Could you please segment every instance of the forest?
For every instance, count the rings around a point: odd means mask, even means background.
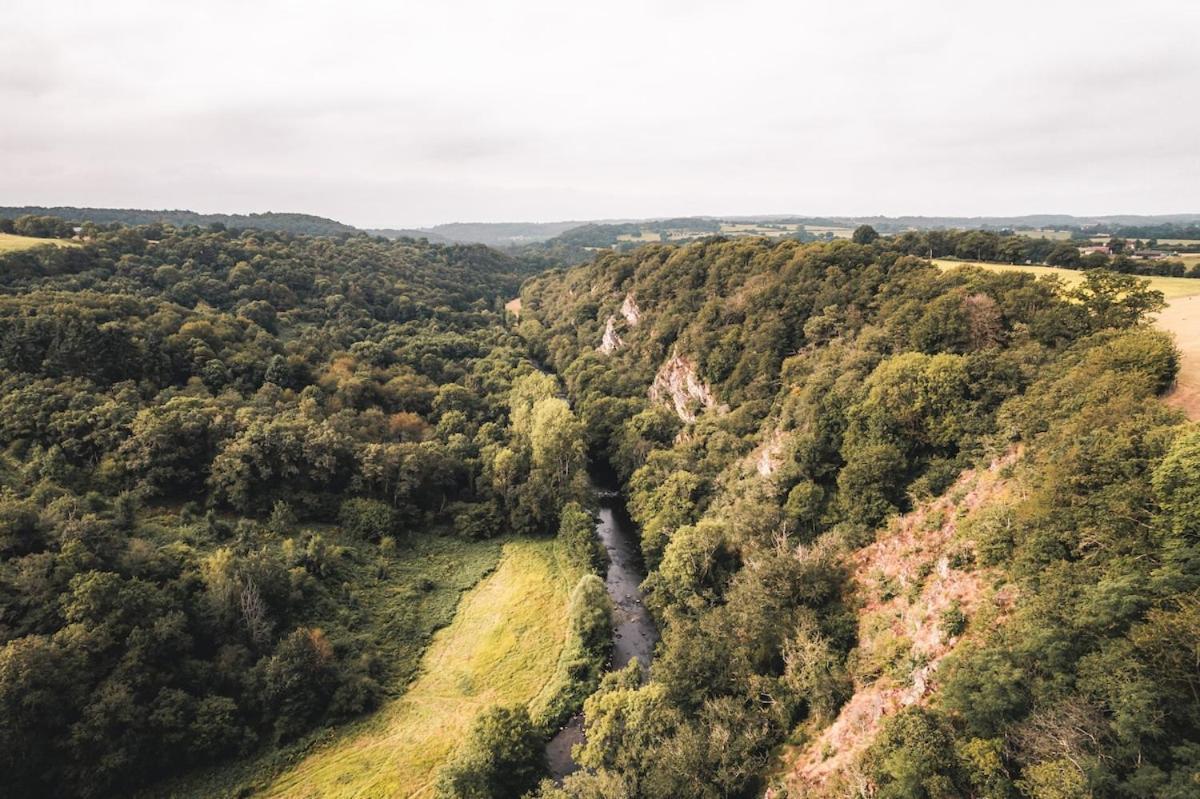
[[[272,212],[245,214],[203,214],[188,210],[160,210],[100,208],[24,206],[20,207],[0,207],[0,217],[11,222],[27,217],[49,217],[76,224],[87,222],[103,225],[116,223],[126,225],[172,225],[178,227],[218,225],[238,229],[248,228],[277,231],[286,233],[329,236],[357,232],[356,228],[334,220],[309,214]]]
[[[522,264],[483,246],[443,247],[359,236],[336,239],[157,225],[86,227],[80,247],[39,247],[0,255],[0,758],[5,796],[116,796],[186,770],[277,747],[377,707],[390,686],[403,686],[436,622],[430,614],[461,590],[442,587],[438,563],[447,559],[470,571],[485,552],[466,543],[513,535],[557,534],[562,508],[573,502],[563,554],[592,568],[591,524],[571,544],[584,493],[582,432],[552,377],[540,373],[498,309],[519,287]],[[407,551],[426,567],[401,605],[376,608],[370,598],[412,568]],[[570,712],[583,674],[573,671],[563,688],[563,712]],[[578,654],[584,672],[595,657],[585,647]]]
[[[1147,325],[1165,299],[1132,273],[1090,268],[1077,286],[1021,273],[932,266],[928,248],[1004,253],[1008,238],[989,232],[869,234],[832,242],[718,237],[597,254],[574,268],[471,246],[347,234],[327,237],[215,225],[88,223],[77,233],[35,216],[11,221],[25,235],[75,237],[76,245],[0,253],[0,761],[3,796],[155,796],[161,780],[279,752],[369,715],[405,690],[435,629],[446,624],[461,590],[490,570],[501,541],[547,541],[575,576],[561,665],[544,705],[500,704],[481,712],[435,780],[439,798],[624,799],[670,797],[1194,797],[1200,780],[1200,435],[1159,398],[1174,384],[1180,357],[1170,337]],[[646,604],[662,635],[651,662],[603,673],[611,638],[587,465],[613,470],[640,537]],[[945,533],[943,556],[896,575],[862,567],[918,517],[916,543]],[[865,692],[887,688],[907,696],[857,739],[820,744]],[[546,777],[545,740],[580,709],[586,738],[573,754],[579,769],[559,782]],[[930,608],[932,645],[886,613],[899,602]],[[962,482],[985,472],[1001,491]],[[939,595],[945,585],[974,586],[974,594]],[[384,605],[374,599],[403,581],[404,591]]]
[[[1006,797],[1194,796],[1200,775],[1199,548],[1193,511],[1198,437],[1179,415],[1156,399],[1173,383],[1179,358],[1169,337],[1144,325],[1163,298],[1131,275],[1091,270],[1077,288],[1023,274],[963,268],[943,273],[911,254],[911,236],[825,244],[740,240],[645,248],[531,279],[523,289],[521,333],[564,379],[590,442],[621,474],[649,570],[647,602],[664,633],[646,685],[630,673],[611,674],[586,704],[582,771],[539,792],[546,797],[799,796]],[[956,490],[963,470],[996,461],[1014,489],[963,517],[944,559],[908,574],[855,576],[855,566],[898,517]],[[951,652],[932,671],[927,650],[900,621],[872,611],[895,597],[925,597],[956,574],[979,585],[984,599],[949,603],[934,620],[932,637]],[[871,734],[817,748],[811,759],[841,764],[815,777],[801,755],[862,694],[884,683],[907,695]],[[954,518],[927,523],[916,535],[929,536]]]

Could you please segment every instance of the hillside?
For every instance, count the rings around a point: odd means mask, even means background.
[[[437,698],[444,710],[407,725],[420,763],[403,774],[475,773],[468,745],[474,728],[500,715],[538,742],[575,710],[598,679],[607,644],[607,598],[596,577],[581,428],[554,379],[540,373],[500,311],[521,280],[515,259],[484,247],[300,236],[272,231],[113,225],[67,246],[41,246],[0,253],[0,763],[3,797],[106,797],[169,792],[159,781],[204,773],[211,779],[197,795],[239,795],[244,786],[261,787],[346,725],[393,717],[398,701]],[[538,691],[480,693],[469,680],[490,683],[518,671]]]
[[[58,217],[74,223],[92,222],[98,224],[118,223],[127,225],[168,224],[179,227],[193,225],[205,227],[218,224],[229,228],[270,230],[295,234],[318,235],[332,235],[357,232],[357,228],[326,218],[307,214],[274,212],[243,214],[204,214],[186,210],[165,210],[94,208],[61,206],[50,207],[35,206],[1,206],[0,217],[14,219],[25,215]]]
[[[1190,795],[1200,772],[1200,714],[1194,670],[1200,600],[1190,478],[1200,467],[1195,433],[1160,398],[1174,383],[1180,357],[1169,336],[1146,326],[1164,298],[1130,275],[1087,272],[1073,289],[1017,271],[940,270],[884,238],[867,245],[749,239],[649,246],[530,280],[522,290],[519,332],[563,379],[592,444],[620,473],[649,568],[647,602],[664,632],[647,685],[615,674],[585,706],[584,770],[542,796],[877,796],[881,797]]]

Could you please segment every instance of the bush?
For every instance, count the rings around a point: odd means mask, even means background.
[[[397,533],[398,521],[395,510],[386,503],[376,500],[364,498],[351,498],[341,504],[338,518],[343,529],[354,537],[364,540],[376,542],[387,536],[393,536]]]
[[[440,772],[437,785],[437,796],[441,799],[506,799],[520,796],[533,789],[546,770],[543,742],[525,707],[504,707],[496,706],[484,711],[475,721],[468,737],[454,757]]]

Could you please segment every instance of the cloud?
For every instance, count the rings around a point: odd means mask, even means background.
[[[302,210],[361,224],[411,225],[459,219],[564,219],[714,213],[893,213],[1154,212],[1200,210],[1200,111],[1190,99],[1200,80],[1200,6],[1175,0],[1146,0],[1138,4],[1050,0],[982,4],[927,0],[905,3],[749,2],[487,2],[395,3],[382,0],[181,4],[117,0],[104,4],[13,0],[0,35],[0,203],[162,206],[231,211]]]

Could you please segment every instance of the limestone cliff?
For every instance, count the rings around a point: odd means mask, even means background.
[[[641,316],[641,312],[635,300],[632,291],[626,294],[620,309],[620,312],[630,327],[634,327],[640,322]]]
[[[607,319],[605,329],[601,343],[597,349],[604,354],[610,354],[623,346],[624,342],[616,330],[616,320],[614,316],[610,315]]]
[[[715,407],[715,401],[710,387],[697,375],[694,364],[686,358],[678,354],[674,354],[660,368],[649,390],[650,400],[672,405],[680,419],[689,423],[695,421],[698,410],[706,410]]]

